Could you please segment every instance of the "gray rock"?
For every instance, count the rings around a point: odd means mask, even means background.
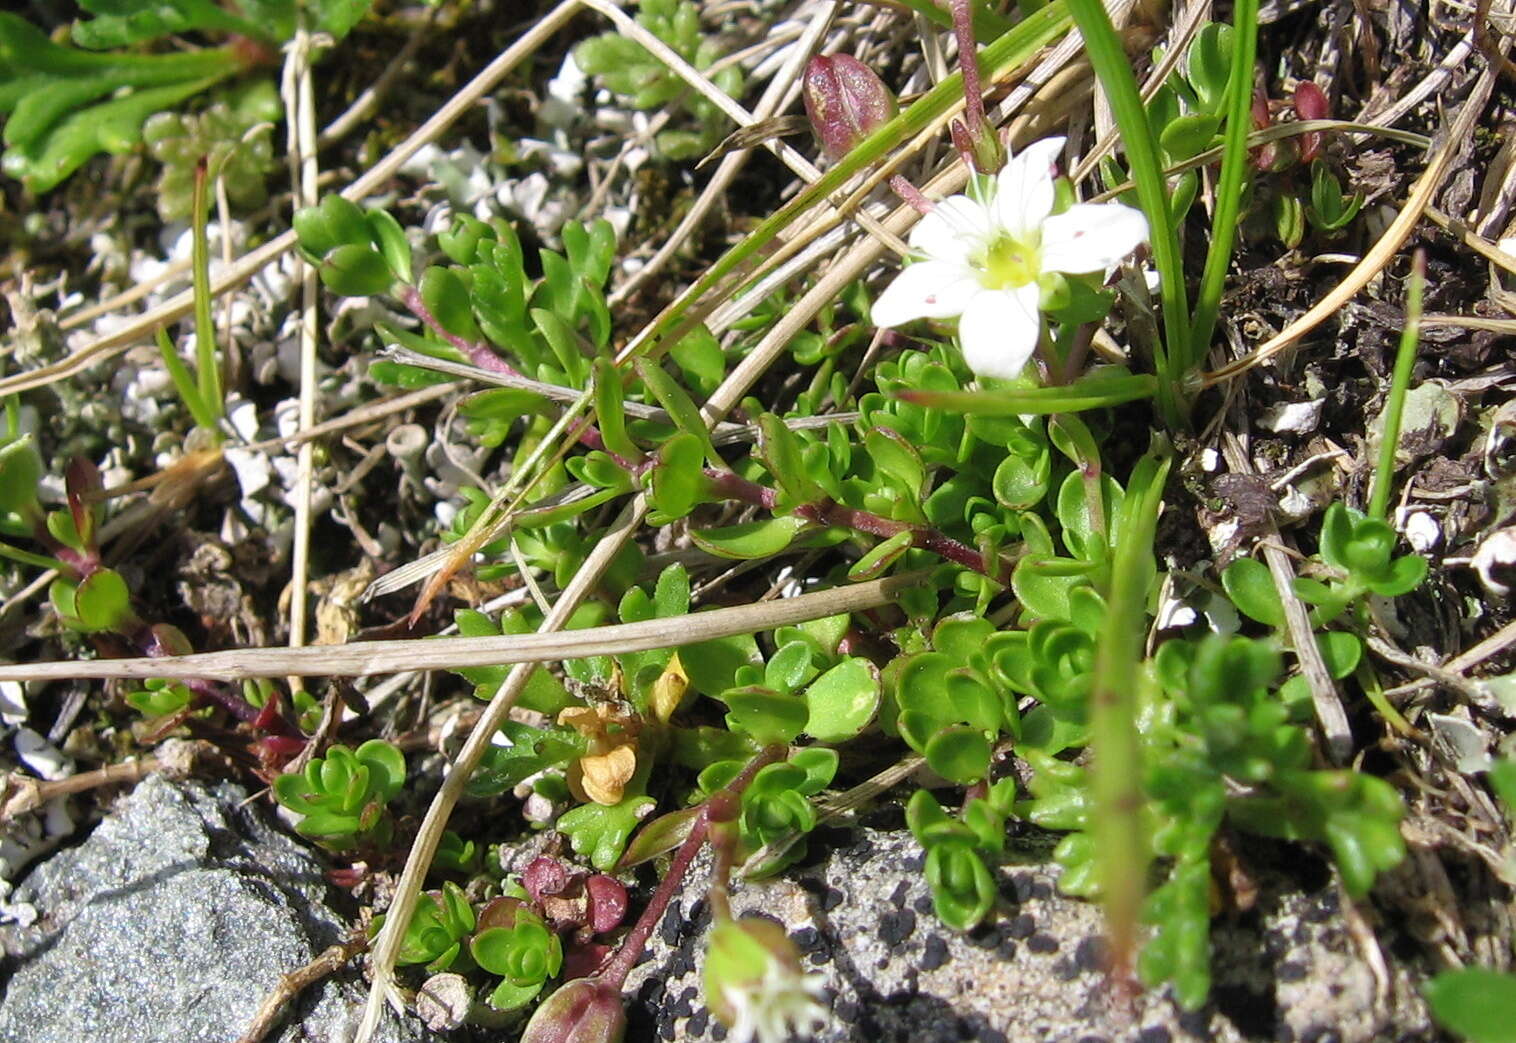
[[[255,807],[241,808],[247,792],[232,784],[171,783],[154,776],[121,801],[84,843],[39,865],[17,889],[15,899],[35,904],[42,917],[28,929],[0,929],[9,981],[0,1004],[0,1040],[4,1043],[225,1043],[240,1036],[279,977],[300,967],[345,936],[345,920],[326,903],[330,895],[317,860],[296,842],[272,827]],[[284,1043],[345,1040],[360,1015],[366,992],[355,967],[300,996],[295,1010],[272,1039]],[[391,1018],[384,1039],[389,1043],[437,1039],[413,1021],[399,1027]]]
[[[1437,1039],[1416,990],[1398,961],[1382,991],[1368,962],[1347,934],[1331,884],[1307,892],[1281,872],[1261,867],[1259,903],[1248,917],[1213,925],[1215,983],[1210,1004],[1193,1014],[1180,1010],[1162,990],[1149,991],[1128,1005],[1108,988],[1102,969],[1102,921],[1098,906],[1062,896],[1056,889],[1058,869],[1040,850],[1014,855],[997,871],[1003,901],[992,920],[964,936],[941,925],[933,914],[919,847],[909,833],[861,829],[817,864],[772,881],[734,885],[733,911],[760,914],[781,921],[830,992],[830,1020],[815,1038],[822,1043],[1061,1041],[1131,1040],[1146,1043],[1291,1039],[1359,1043]],[[715,1023],[703,1008],[698,971],[710,916],[702,896],[710,859],[702,855],[685,891],[656,933],[652,953],[629,978],[630,1039],[712,1040]]]

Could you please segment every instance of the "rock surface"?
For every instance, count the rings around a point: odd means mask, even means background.
[[[241,808],[247,791],[231,784],[170,783],[154,776],[121,801],[83,844],[43,862],[16,890],[15,899],[32,903],[42,915],[29,929],[1,928],[7,983],[0,1004],[0,1041],[7,1043],[228,1043],[248,1028],[261,1002],[281,976],[298,968],[345,935],[344,918],[326,904],[331,895],[315,858],[251,807]],[[360,1015],[365,994],[355,967],[302,995],[295,1010],[270,1039],[285,1043],[345,1040]],[[402,1027],[390,1019],[383,1038],[389,1043],[437,1039],[414,1021]]]
[[[1335,887],[1320,869],[1318,886],[1302,889],[1300,882],[1264,866],[1254,911],[1213,927],[1215,983],[1210,1004],[1196,1013],[1183,1012],[1160,990],[1138,997],[1129,1016],[1104,984],[1100,911],[1095,905],[1063,897],[1055,888],[1058,869],[1040,850],[1013,854],[998,872],[1002,902],[992,920],[965,936],[941,926],[933,913],[920,850],[908,832],[862,829],[829,834],[830,854],[777,880],[734,886],[733,911],[762,914],[782,923],[832,995],[829,1024],[816,1035],[821,1043],[1065,1041],[1069,1043],[1275,1040],[1304,1043],[1437,1040],[1401,960],[1382,989],[1370,965],[1345,930]],[[632,1004],[629,1040],[720,1040],[724,1033],[702,1006],[698,972],[709,916],[699,885],[708,864],[704,861],[658,931],[652,953],[628,980]]]

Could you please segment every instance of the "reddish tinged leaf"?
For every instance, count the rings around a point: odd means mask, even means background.
[[[257,729],[265,731],[273,731],[280,730],[280,694],[274,690],[269,696],[252,722],[253,726]]]
[[[585,886],[589,897],[590,926],[595,933],[604,933],[615,929],[625,917],[629,902],[627,890],[618,880],[602,874],[590,876]]]
[[[90,460],[75,456],[68,466],[65,478],[67,500],[77,534],[84,548],[92,548],[94,540],[94,520],[93,503],[98,501],[103,484],[99,470]]]
[[[1330,107],[1326,94],[1312,81],[1303,81],[1296,87],[1293,104],[1298,118],[1302,120],[1318,120],[1330,118]]]
[[[1267,96],[1261,89],[1254,93],[1251,110],[1254,129],[1264,129],[1272,125],[1272,120]],[[1252,150],[1253,159],[1256,167],[1261,170],[1272,169],[1276,158],[1277,149],[1276,144],[1271,142]]]
[[[565,952],[562,975],[569,979],[587,977],[597,972],[610,956],[612,949],[610,945],[594,942],[590,942],[569,946]]]
[[[479,934],[488,929],[497,927],[509,930],[513,928],[521,916],[526,915],[535,920],[536,915],[524,901],[513,897],[500,897],[489,902],[478,914],[476,929]]]
[[[1292,104],[1299,120],[1320,120],[1330,118],[1330,107],[1327,97],[1317,85],[1310,81],[1303,81],[1297,86]],[[1309,164],[1319,154],[1322,137],[1321,132],[1313,131],[1301,135],[1299,144],[1301,161]]]
[[[268,735],[261,740],[261,745],[276,761],[281,762],[302,752],[307,744],[304,740],[290,736],[282,735]]]

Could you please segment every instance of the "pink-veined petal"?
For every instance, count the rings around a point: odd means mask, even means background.
[[[964,265],[940,261],[928,260],[909,265],[902,270],[872,305],[871,318],[877,327],[896,327],[917,318],[943,319],[960,315],[968,301],[980,288],[973,271]]]
[[[1139,210],[1117,203],[1077,204],[1065,212],[1051,217],[1044,223],[1041,247],[1042,270],[1075,274],[1102,271],[1125,258],[1148,237],[1148,222]]]
[[[981,291],[969,301],[960,319],[959,336],[965,359],[970,369],[979,376],[1011,379],[1019,376],[1036,348],[1042,323],[1038,307],[1040,291],[1034,283],[1009,291]]]
[[[997,226],[1017,238],[1024,238],[1048,217],[1054,204],[1053,167],[1064,146],[1065,137],[1052,137],[1035,142],[1009,160],[997,177],[996,197],[993,206],[993,213]]]
[[[978,202],[965,195],[956,195],[940,201],[912,229],[909,238],[911,247],[931,260],[966,264],[968,256],[989,237],[991,230],[991,217],[989,211]]]

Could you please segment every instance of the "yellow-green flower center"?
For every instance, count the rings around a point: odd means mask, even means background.
[[[981,283],[986,289],[999,290],[1015,289],[1036,281],[1040,274],[1040,235],[1029,241],[1017,239],[1002,233],[988,246],[981,264]]]

